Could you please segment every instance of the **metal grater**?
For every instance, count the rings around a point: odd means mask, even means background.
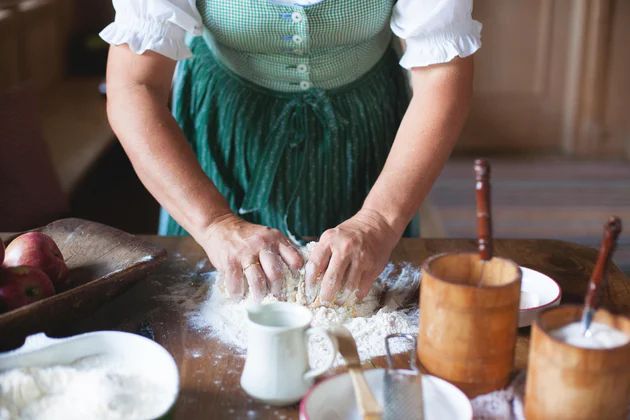
[[[415,363],[415,350],[417,346],[417,340],[412,334],[391,334],[386,337],[385,343],[388,366],[384,371],[383,404],[383,420],[424,420],[422,380],[421,374]],[[413,349],[411,353],[410,362],[411,370],[401,369],[394,369],[389,344],[389,340],[393,338],[405,338],[413,342]]]

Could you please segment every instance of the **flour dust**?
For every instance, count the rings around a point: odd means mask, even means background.
[[[375,282],[369,294],[362,302],[358,303],[354,296],[350,296],[343,305],[328,307],[321,306],[315,307],[309,306],[304,288],[304,269],[294,270],[285,267],[283,295],[282,300],[296,303],[308,307],[313,313],[313,326],[329,327],[335,325],[342,325],[349,329],[356,342],[361,360],[366,361],[373,357],[385,355],[385,336],[394,333],[416,334],[418,326],[418,295],[421,273],[420,269],[408,263],[397,264],[389,263]],[[191,311],[190,322],[193,327],[229,345],[243,354],[247,344],[247,315],[246,306],[251,297],[238,301],[231,299],[227,293],[223,276],[216,271],[205,274],[206,285],[198,293],[206,293],[206,298],[197,309]],[[309,358],[311,366],[315,367],[323,365],[329,356],[329,348],[326,338],[314,334],[309,340]],[[397,339],[390,342],[390,348],[394,354],[410,351],[411,344],[404,340]],[[275,302],[279,299],[270,294],[264,298],[263,303]],[[306,259],[314,244],[312,243],[301,250]],[[342,358],[338,356],[334,366],[342,364]]]

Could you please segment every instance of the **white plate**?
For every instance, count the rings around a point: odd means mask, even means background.
[[[24,345],[18,349],[0,354],[0,371],[7,369],[30,367],[40,367],[61,364],[69,364],[83,357],[106,354],[118,357],[147,373],[147,377],[158,380],[171,389],[172,398],[164,401],[164,407],[158,419],[167,414],[176,401],[179,391],[179,375],[176,362],[167,350],[157,343],[139,335],[117,331],[101,331],[83,334],[61,339],[52,339],[41,333],[27,337]]]
[[[521,302],[526,301],[530,304],[526,308],[519,310],[519,328],[529,326],[534,322],[538,313],[546,308],[559,305],[561,298],[561,288],[553,279],[539,272],[525,267],[521,267],[522,273],[521,296]]]
[[[348,373],[344,373],[327,379],[314,386],[304,397],[300,405],[300,420],[360,420],[361,416],[356,405],[352,383]],[[455,386],[439,378],[428,375],[422,375],[422,382],[425,420],[461,420],[472,419],[472,407],[468,398]],[[367,382],[379,403],[383,405],[383,387],[384,369],[372,369],[364,372]]]

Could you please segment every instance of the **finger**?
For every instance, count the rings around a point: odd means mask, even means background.
[[[267,281],[265,274],[259,263],[255,263],[253,264],[248,264],[244,265],[243,271],[253,295],[254,299],[257,301],[261,301],[264,297],[266,295]]]
[[[261,265],[268,282],[269,289],[274,296],[280,297],[282,290],[285,264],[280,256],[274,253],[267,251],[261,251],[259,256]]]
[[[241,264],[237,261],[228,261],[223,272],[226,280],[226,285],[228,292],[229,296],[235,298],[243,298],[245,290],[245,285],[242,268]]]
[[[348,299],[352,294],[356,292],[361,281],[363,274],[363,270],[359,262],[353,261],[355,262],[351,262],[345,276],[341,289],[336,298],[335,301],[339,306],[345,304]]]
[[[330,260],[329,264],[324,275],[321,287],[320,299],[322,303],[329,303],[333,301],[335,296],[341,286],[349,266],[349,259],[342,257],[339,252],[335,252]]]
[[[372,272],[368,272],[363,275],[359,284],[357,293],[356,297],[359,302],[365,298],[368,295],[373,284],[376,280],[379,275]]]
[[[304,260],[301,253],[293,246],[288,243],[288,240],[287,243],[279,243],[279,252],[282,258],[287,265],[295,270],[302,268],[304,264]]]
[[[320,284],[320,280],[328,266],[332,253],[327,244],[319,244],[312,251],[306,264],[305,271],[306,296],[309,303],[313,302],[319,293]]]

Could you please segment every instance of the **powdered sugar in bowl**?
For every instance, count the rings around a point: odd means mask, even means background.
[[[177,365],[168,351],[154,341],[135,334],[116,331],[101,331],[60,339],[51,339],[42,333],[28,337],[24,345],[16,350],[0,354],[0,419],[76,420],[93,419],[132,419],[145,420],[162,418],[168,413],[176,401],[179,391],[179,375]]]

